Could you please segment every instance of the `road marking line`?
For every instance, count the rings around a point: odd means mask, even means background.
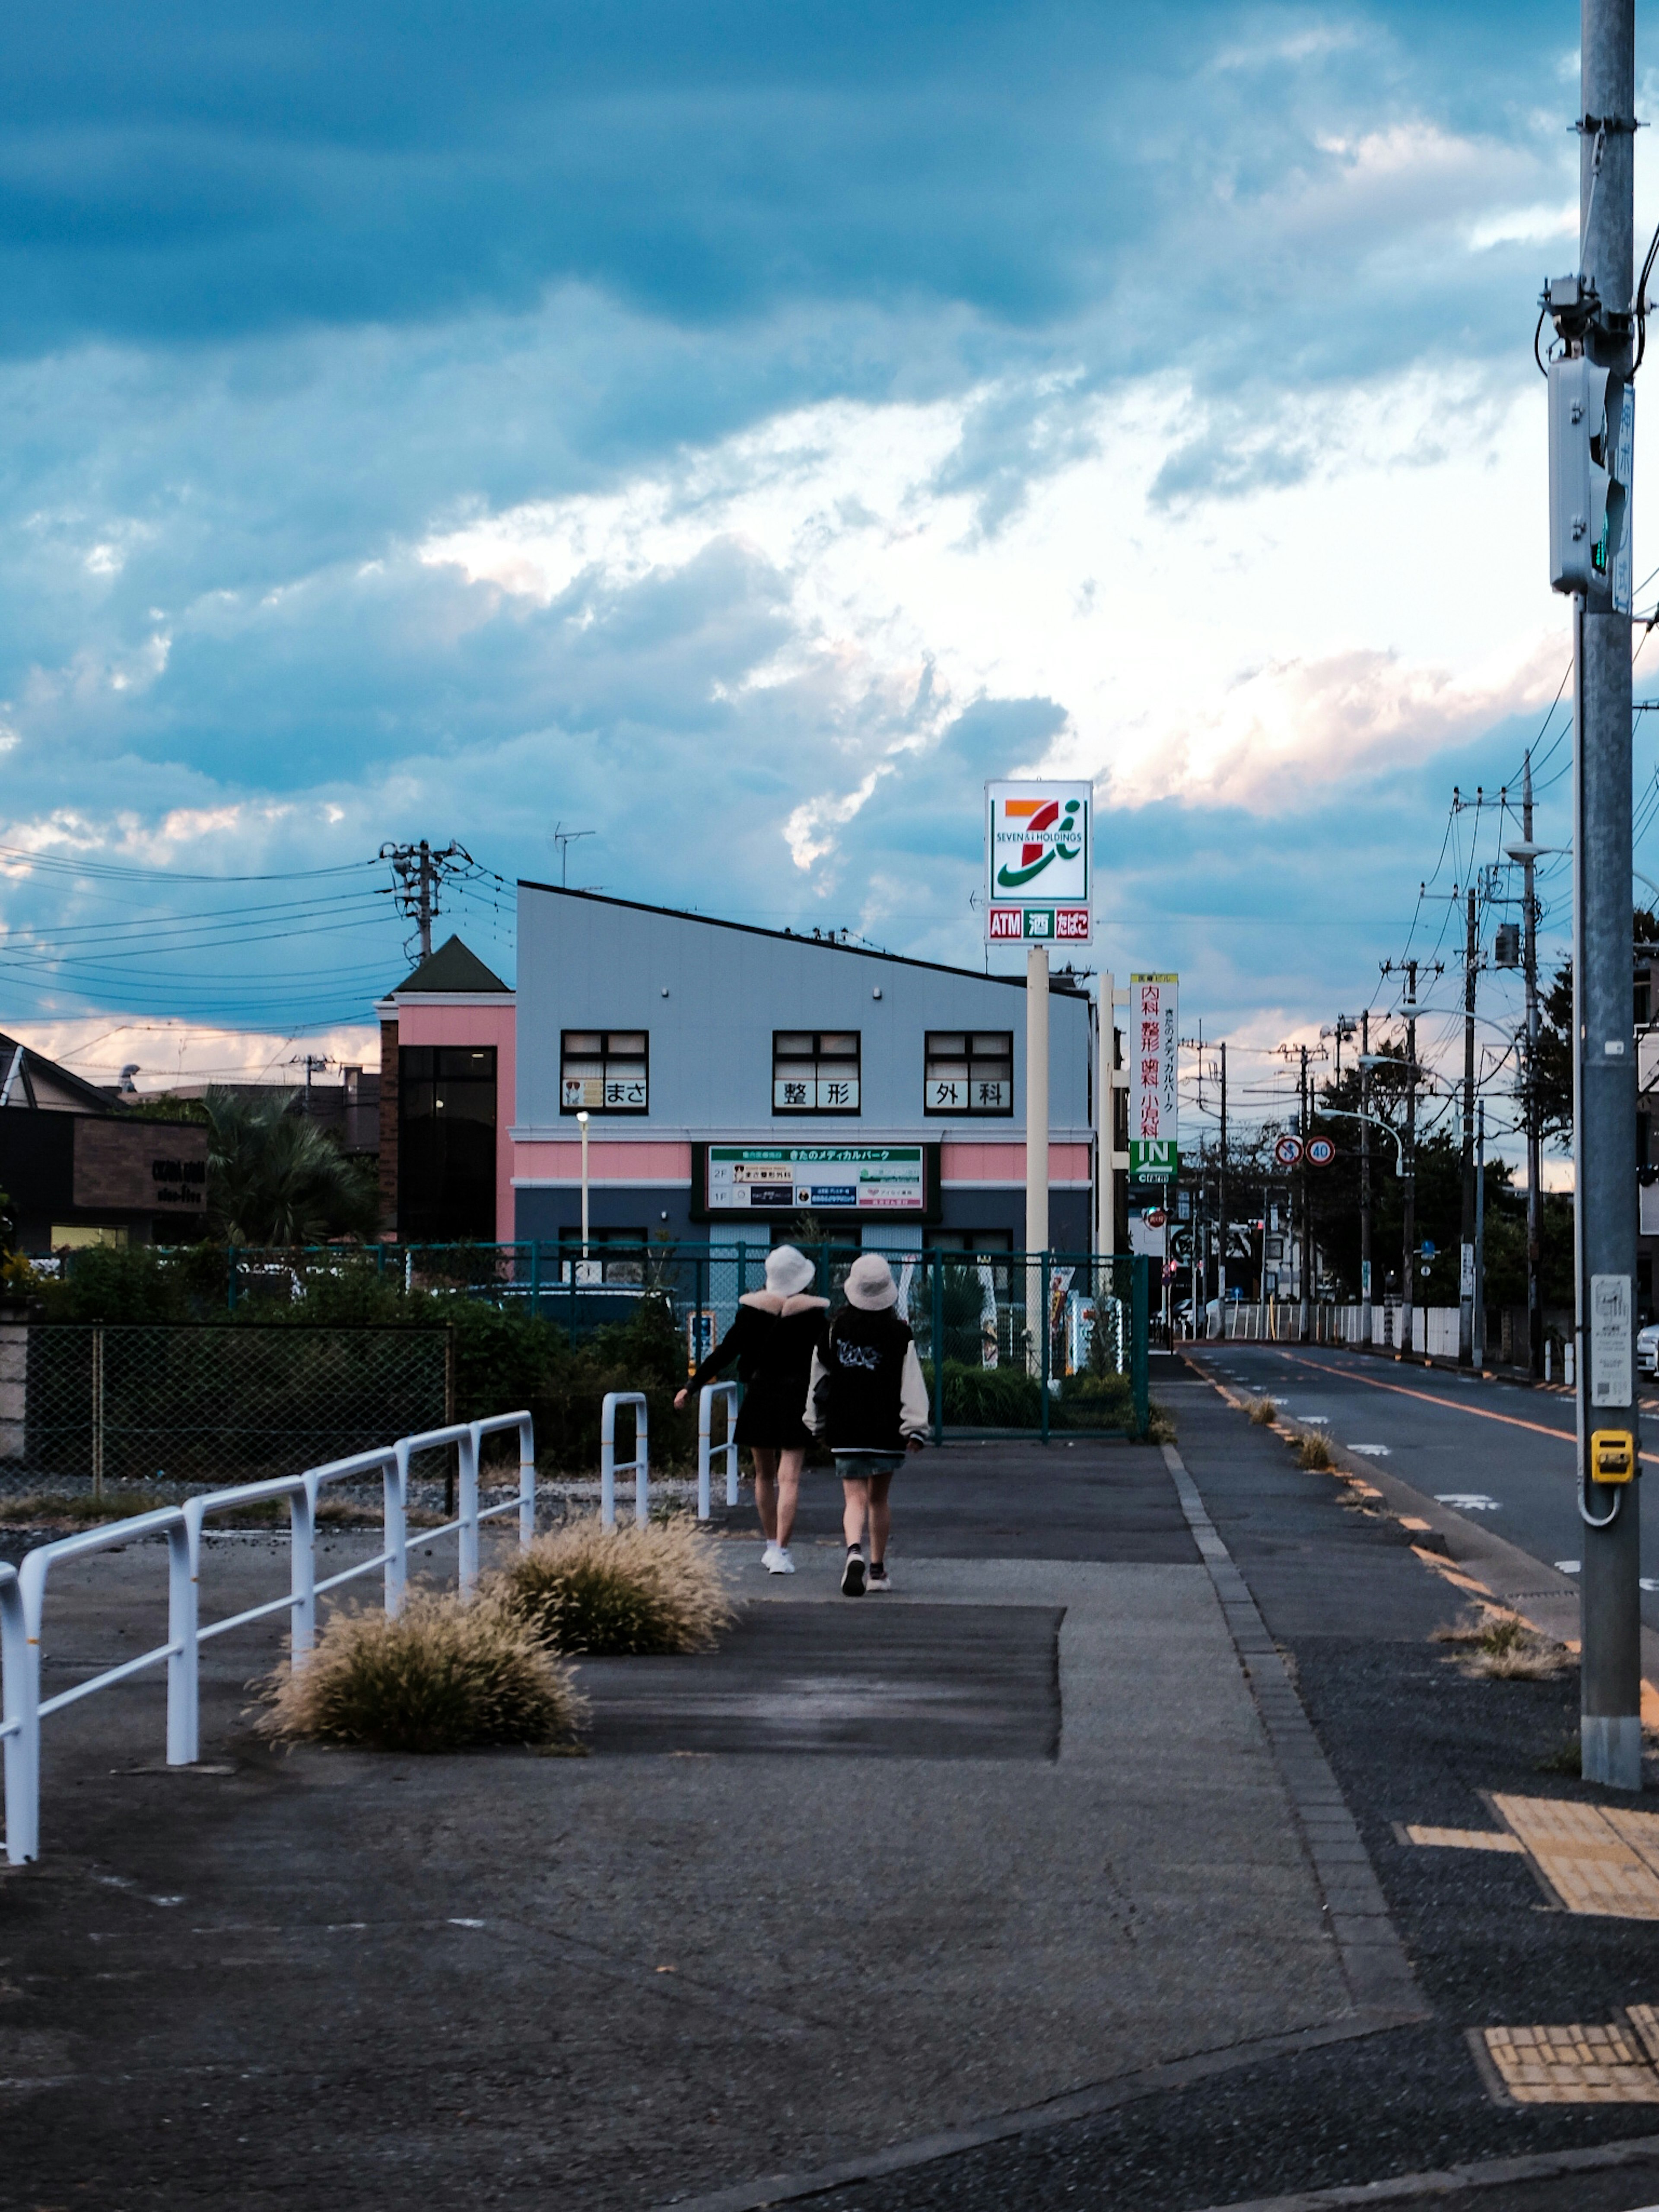
[[[1339,1370],[1281,1351],[1279,1355],[1291,1363],[1303,1364],[1328,1376],[1334,1375],[1398,1395],[1404,1395],[1438,1407],[1463,1412],[1470,1415],[1532,1431],[1570,1445],[1576,1443],[1574,1433],[1472,1405],[1467,1405],[1443,1395],[1415,1389],[1346,1370]],[[1643,1458],[1659,1465],[1659,1457],[1644,1453]]]

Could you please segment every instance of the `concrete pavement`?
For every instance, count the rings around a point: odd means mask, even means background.
[[[175,2207],[301,2197],[311,2206],[523,2201],[632,2208],[690,2197],[752,2203],[919,2142],[1036,2124],[1376,2026],[1346,1966],[1304,1826],[1163,1455],[1124,1446],[964,1448],[931,1457],[901,1483],[891,1599],[840,1599],[836,1485],[817,1478],[793,1581],[763,1577],[747,1539],[726,1553],[750,1608],[723,1652],[697,1660],[592,1662],[592,1756],[413,1759],[260,1749],[240,1725],[244,1682],[270,1655],[257,1631],[211,1645],[201,1773],[156,1772],[160,1685],[130,1684],[49,1723],[42,1864],[0,1883],[9,1998],[0,2012],[6,2145],[0,2203]],[[161,1555],[142,1545],[64,1574],[48,1619],[58,1680],[157,1632]],[[250,1601],[285,1570],[280,1542],[246,1537],[216,1551],[209,1578],[216,1609]],[[1326,1855],[1343,1904],[1364,1867]]]

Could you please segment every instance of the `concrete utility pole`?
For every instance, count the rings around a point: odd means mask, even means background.
[[[1544,1333],[1540,1283],[1541,1231],[1541,1161],[1537,1064],[1539,1029],[1537,922],[1532,770],[1529,747],[1524,759],[1522,802],[1522,842],[1518,850],[1522,856],[1523,881],[1525,1018],[1525,1078],[1524,1108],[1528,1186],[1526,1221],[1528,1365],[1534,1380],[1542,1376]]]
[[[1300,1047],[1300,1106],[1299,1133],[1303,1146],[1300,1170],[1302,1209],[1300,1334],[1304,1342],[1310,1335],[1310,1304],[1312,1291],[1311,1262],[1312,1246],[1310,1209],[1310,1190],[1307,1146],[1310,1135],[1309,1099],[1308,1047]]]
[[[1227,1295],[1227,1274],[1228,1224],[1227,1186],[1228,1106],[1227,1047],[1224,1039],[1220,1045],[1219,1080],[1220,1109],[1219,1115],[1219,1150],[1218,1176],[1218,1297],[1223,1311],[1223,1330]]]
[[[471,855],[453,840],[444,848],[434,850],[424,838],[416,845],[383,844],[379,857],[390,862],[394,880],[389,890],[403,915],[416,923],[415,938],[405,948],[411,952],[417,943],[420,961],[429,959],[432,951],[432,921],[441,910],[441,893],[445,878],[460,866],[473,866]]]
[[[1415,1124],[1417,1075],[1415,1012],[1418,960],[1409,959],[1403,963],[1407,979],[1406,1131],[1404,1150],[1402,1333],[1401,1347],[1408,1357],[1415,1345],[1413,1316],[1416,1284],[1415,1159]]]
[[[1581,1747],[1583,1778],[1630,1791],[1641,1788],[1639,1562],[1639,1485],[1596,1481],[1589,1456],[1593,1431],[1635,1431],[1633,1322],[1637,1248],[1635,1058],[1632,1045],[1632,644],[1630,616],[1575,594],[1574,966],[1577,1407],[1584,1527],[1582,1578]],[[1594,364],[1627,379],[1631,371],[1634,115],[1634,0],[1582,0],[1581,272],[1598,302],[1579,339]],[[1607,415],[1622,404],[1622,388],[1610,386]]]
[[[1048,965],[1046,946],[1037,942],[1029,948],[1026,984],[1025,1157],[1026,1177],[1025,1243],[1028,1255],[1036,1255],[1048,1249],[1049,1240],[1049,1048]],[[1041,1373],[1042,1336],[1049,1323],[1042,1310],[1042,1273],[1035,1259],[1028,1262],[1026,1291],[1028,1366],[1032,1373]]]
[[[1372,1302],[1370,1144],[1369,1120],[1362,1118],[1360,1124],[1360,1212],[1361,1299],[1366,1310],[1363,1324],[1363,1341],[1371,1341],[1370,1306]],[[1361,1117],[1370,1115],[1369,1010],[1362,1011],[1359,1102]]]
[[[1486,1316],[1484,1291],[1485,1189],[1485,1099],[1479,1101],[1476,1146],[1475,1212],[1474,1237],[1474,1257],[1472,1327],[1472,1363],[1475,1370],[1483,1370],[1486,1354]]]
[[[1478,948],[1477,897],[1472,884],[1467,893],[1464,1008],[1464,1063],[1462,1136],[1462,1249],[1460,1255],[1460,1363],[1468,1364],[1472,1358],[1474,1299],[1475,1134],[1475,999]]]

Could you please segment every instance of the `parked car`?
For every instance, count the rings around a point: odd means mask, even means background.
[[[1650,1376],[1659,1375],[1659,1323],[1650,1323],[1638,1331],[1636,1340],[1636,1355],[1638,1371]]]

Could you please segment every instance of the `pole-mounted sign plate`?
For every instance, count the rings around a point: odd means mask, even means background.
[[[1301,1139],[1289,1132],[1281,1134],[1276,1140],[1273,1149],[1273,1158],[1276,1165],[1285,1169],[1295,1167],[1302,1159],[1304,1148]]]
[[[1087,945],[1091,941],[1091,891],[1092,783],[1020,781],[987,783],[987,830],[986,935],[988,942],[1029,941]]]
[[[1129,1133],[1132,1176],[1175,1175],[1178,1154],[1178,977],[1173,973],[1132,973],[1124,1046],[1129,1070]]]

